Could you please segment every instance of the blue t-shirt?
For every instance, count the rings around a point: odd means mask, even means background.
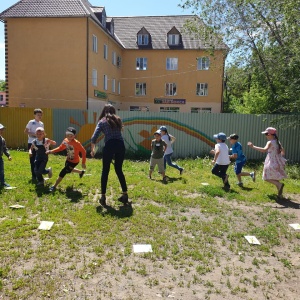
[[[243,153],[242,149],[242,145],[238,142],[236,142],[236,143],[232,145],[232,154],[237,154],[236,162],[244,162],[246,159],[245,155]]]

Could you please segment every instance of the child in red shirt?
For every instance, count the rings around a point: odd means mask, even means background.
[[[81,154],[82,158],[82,168],[85,169],[86,167],[85,163],[86,161],[86,151],[82,145],[79,141],[75,139],[76,129],[72,127],[68,127],[66,131],[66,137],[63,141],[60,146],[52,150],[47,151],[48,155],[49,154],[60,152],[66,149],[67,151],[67,158],[65,163],[65,167],[61,171],[54,185],[49,188],[51,192],[55,191],[57,186],[62,180],[66,174],[71,172],[78,173],[80,178],[82,178],[86,170],[80,170],[75,168],[78,164],[80,162],[80,158],[79,153]]]

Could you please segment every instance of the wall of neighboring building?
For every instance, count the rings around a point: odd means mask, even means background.
[[[191,108],[210,108],[212,112],[217,113],[221,112],[224,56],[222,51],[216,51],[214,56],[209,56],[207,52],[199,50],[144,50],[125,50],[122,68],[123,74],[121,82],[123,99],[121,109],[128,110],[130,106],[148,106],[150,111],[159,112],[162,107],[179,107],[179,112],[191,112]],[[210,57],[210,65],[208,70],[197,70],[197,57]],[[197,83],[208,83],[208,92],[207,96],[200,96],[196,95]],[[146,83],[146,96],[135,96],[135,86],[137,82],[140,83]],[[178,58],[178,70],[166,70],[166,62],[167,58]],[[136,70],[136,58],[147,58],[147,70]],[[166,96],[166,83],[176,83],[176,87],[177,91],[175,96]]]
[[[89,21],[89,52],[88,67],[89,89],[89,109],[101,109],[108,100],[118,108],[120,102],[122,97],[119,93],[118,85],[122,76],[122,70],[120,60],[122,56],[123,48],[114,40],[110,34],[101,29],[91,18]],[[104,88],[104,74],[107,79],[107,86]],[[97,74],[97,78],[93,78],[93,70],[95,70]],[[107,56],[104,55],[104,44],[107,51]],[[97,40],[97,46],[95,47],[93,38]],[[114,83],[114,89],[113,86],[113,81]]]
[[[86,109],[87,103],[87,69],[86,65],[87,57],[87,18],[10,18],[7,20],[8,64],[8,74],[9,106],[14,107],[45,107],[52,108],[56,107],[65,108],[69,108]]]

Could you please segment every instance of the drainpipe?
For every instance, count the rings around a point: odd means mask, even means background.
[[[86,107],[87,111],[89,107],[88,99],[89,93],[88,95],[89,83],[89,19],[88,17],[86,18],[87,22],[87,39],[86,52],[87,50],[86,57],[87,55],[86,60]]]

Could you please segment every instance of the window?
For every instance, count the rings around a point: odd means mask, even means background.
[[[108,47],[105,43],[104,46],[104,59],[108,59]]]
[[[121,90],[121,84],[119,80],[118,85],[118,93],[120,96]]]
[[[136,70],[147,70],[147,58],[136,58]]]
[[[135,91],[135,95],[141,96],[142,95],[146,95],[146,83],[136,83]]]
[[[198,57],[197,60],[197,70],[208,70],[209,68],[209,64],[210,62],[208,57]]]
[[[177,95],[176,83],[166,83],[166,91],[165,95],[168,96],[173,96]]]
[[[116,65],[117,62],[116,53],[114,50],[112,53],[112,64],[115,65]]]
[[[191,113],[211,113],[211,108],[204,108],[192,107],[191,109]]]
[[[177,70],[178,68],[178,58],[167,58],[166,61],[166,69],[169,70]]]
[[[149,43],[149,35],[147,34],[138,34],[138,45],[148,45]]]
[[[149,107],[147,106],[130,106],[130,111],[146,111],[144,112],[149,111]]]
[[[116,82],[114,78],[112,80],[112,92],[115,93],[115,84]]]
[[[108,80],[107,75],[104,75],[103,78],[103,86],[104,90],[107,90],[107,82]]]
[[[180,110],[180,108],[178,107],[160,107],[160,112],[179,112]]]
[[[0,95],[0,101],[2,102],[4,100],[4,96],[2,95]]]
[[[98,43],[97,36],[93,35],[92,41],[93,43],[92,47],[93,51],[93,52],[97,53],[98,51]]]
[[[92,84],[93,86],[97,86],[97,71],[98,70],[94,69],[92,71]]]
[[[207,96],[208,94],[208,84],[206,83],[197,83],[197,86],[196,95],[201,96]]]
[[[122,60],[120,56],[118,56],[117,59],[117,67],[120,68],[121,68]]]
[[[171,45],[176,46],[174,45],[179,45],[180,37],[180,35],[178,34],[169,34],[168,37],[168,44]]]

